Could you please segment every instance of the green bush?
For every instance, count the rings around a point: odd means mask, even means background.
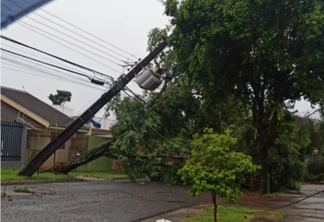
[[[318,175],[314,175],[307,173],[304,176],[304,178],[305,182],[316,183],[320,182],[324,182],[324,173],[322,173]]]
[[[322,157],[319,158],[319,159],[312,161],[308,162],[307,165],[307,169],[304,175],[304,181],[307,182],[315,183],[320,182],[324,182],[324,158]]]
[[[324,173],[324,158],[322,157],[320,157],[320,158],[314,161],[312,161],[308,162],[307,166],[307,170],[309,174],[313,175],[317,175],[322,174]]]

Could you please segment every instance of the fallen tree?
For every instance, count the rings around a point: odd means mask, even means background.
[[[118,159],[117,155],[113,153],[112,149],[110,149],[111,145],[119,138],[123,135],[118,135],[120,136],[115,136],[108,141],[102,143],[88,152],[87,154],[81,157],[59,166],[52,168],[52,172],[60,174],[67,174],[73,170],[83,165],[95,160],[100,157],[105,156],[114,159]],[[188,158],[187,157],[162,154],[157,154],[156,156],[140,155],[135,155],[131,154],[133,155],[127,155],[127,158],[139,158],[143,159],[156,158],[164,158],[172,161],[173,160],[185,160]]]
[[[72,161],[62,165],[56,167],[52,169],[52,172],[56,173],[67,174],[78,167],[88,163],[100,157],[105,156],[115,159],[117,158],[116,156],[112,154],[111,150],[109,149],[112,143],[116,141],[120,136],[116,136],[105,142],[99,145],[91,150],[85,155]]]

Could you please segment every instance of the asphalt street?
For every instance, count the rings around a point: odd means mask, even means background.
[[[157,215],[168,211],[208,201],[211,201],[208,194],[204,195],[199,198],[190,197],[187,193],[189,187],[181,186],[171,186],[142,182],[132,183],[128,181],[90,181],[86,182],[72,182],[29,185],[14,185],[2,186],[0,189],[12,198],[2,198],[1,205],[1,222],[14,222],[63,221],[91,221],[122,222],[137,221],[141,219]],[[34,193],[19,193],[15,192],[15,188],[25,188]]]

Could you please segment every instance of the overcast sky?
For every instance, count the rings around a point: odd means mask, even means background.
[[[91,0],[57,0],[44,6],[43,9],[64,20],[75,25],[112,44],[136,56],[143,58],[147,53],[147,34],[153,28],[158,27],[162,28],[168,23],[168,18],[163,14],[164,8],[158,0]],[[133,57],[74,28],[41,10],[37,10],[36,14],[32,13],[17,22],[2,30],[2,34],[6,36],[67,59],[115,77],[117,77],[123,72],[123,68],[117,65],[120,61],[106,54],[107,53],[119,58],[124,59]],[[66,107],[74,109],[74,114],[79,114],[83,111],[101,95],[103,91],[91,87],[91,84],[84,82],[87,86],[74,83],[72,81],[86,81],[87,79],[78,77],[68,78],[71,81],[65,80],[61,81],[50,75],[56,72],[51,70],[46,73],[28,69],[24,72],[16,70],[23,70],[17,64],[13,65],[7,61],[2,60],[1,75],[1,85],[27,91],[29,93],[50,104],[48,97],[49,93],[55,93],[56,89],[63,90],[67,90],[72,92],[72,100]],[[11,44],[6,41],[2,41],[2,47],[23,54],[53,63],[62,65],[73,68],[67,65],[31,52]],[[91,39],[120,54],[120,56],[83,38],[61,27],[66,27]],[[302,102],[297,104],[296,108],[302,113],[312,110],[307,102]],[[105,53],[96,50],[66,36],[57,30],[83,41],[97,48]],[[34,25],[44,36],[49,36],[60,43],[55,42],[31,30]],[[141,91],[133,81],[129,86],[135,92],[140,93]],[[81,55],[60,44],[65,44],[73,49],[85,54],[86,56]],[[2,55],[8,59],[12,59],[13,57],[3,53]],[[59,23],[59,26],[55,25],[46,19]],[[35,66],[34,64],[20,59],[21,61]],[[89,51],[97,53],[93,56]],[[36,22],[37,21],[45,24],[45,26]],[[103,89],[102,87],[98,87],[92,84],[94,87]],[[62,76],[61,72],[55,75]],[[96,115],[101,116],[103,111]],[[44,31],[50,33],[50,35],[44,33]],[[93,73],[84,72],[89,75]],[[74,70],[82,71],[79,68]],[[84,49],[74,46],[77,45]],[[72,42],[72,45],[66,41]],[[107,60],[112,60],[116,63]]]

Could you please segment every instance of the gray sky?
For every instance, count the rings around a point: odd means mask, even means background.
[[[130,53],[142,58],[147,55],[147,35],[150,30],[155,27],[163,27],[168,23],[168,18],[163,15],[163,6],[156,0],[141,0],[137,1],[131,0],[94,0],[90,1],[84,0],[58,0],[44,6],[43,9],[69,22]],[[58,89],[72,91],[72,100],[66,107],[73,108],[76,114],[83,110],[98,98],[102,93],[102,91],[74,83],[47,78],[49,75],[43,74],[44,77],[31,75],[14,70],[9,70],[2,67],[11,67],[9,63],[3,61],[1,71],[1,85],[19,89],[23,89],[44,101],[50,103],[47,97],[50,93],[54,93]],[[70,60],[112,76],[117,77],[122,73],[123,68],[102,58],[91,54],[66,42],[55,39],[81,52],[106,65],[118,70],[119,72],[114,71],[105,66],[100,64],[24,27],[18,22],[2,30],[2,34],[9,37],[27,44]],[[99,48],[104,51],[121,58],[126,59],[73,34],[50,22],[32,13],[28,16],[48,25],[48,27],[43,26],[32,20],[26,17],[20,20],[25,24],[36,26],[43,30],[54,34],[64,39],[72,42],[109,59],[117,60],[86,46],[47,27],[55,28]],[[70,26],[40,10],[35,12],[67,27],[71,27]],[[86,36],[115,51],[132,58],[128,55],[102,42],[98,41],[85,33],[82,34]],[[5,45],[11,44],[6,41],[2,41],[2,47],[8,49],[25,54],[23,52]],[[133,82],[128,86],[137,93],[141,92],[140,88]],[[51,59],[45,59],[49,62],[59,64],[64,64]],[[71,30],[81,33],[79,30],[71,28]],[[42,75],[40,72],[34,72],[38,75]],[[86,72],[88,75],[93,73]],[[39,60],[43,57],[37,57]]]
[[[82,0],[57,0],[43,7],[43,9],[66,21],[73,24],[130,53],[142,58],[147,54],[146,50],[147,44],[147,35],[150,30],[155,27],[163,28],[167,24],[168,19],[163,13],[164,7],[156,0],[94,0],[90,1]],[[123,58],[68,31],[32,13],[27,16],[46,24],[46,27],[40,24],[31,19],[26,17],[20,20],[26,25],[32,25],[44,31],[49,32],[63,39],[63,41],[51,35],[51,37],[64,44],[89,56],[93,59],[98,61],[119,71],[119,72],[114,71],[103,65],[73,51],[26,28],[19,22],[11,25],[4,30],[2,30],[2,34],[40,49],[102,72],[117,78],[122,73],[123,69],[119,66],[106,60],[106,58],[116,61],[115,59],[82,44],[52,29],[54,28],[92,45],[106,52],[121,58]],[[50,93],[55,93],[56,89],[72,91],[72,101],[66,104],[68,108],[73,108],[76,115],[83,111],[101,95],[103,91],[75,83],[53,79],[50,75],[29,70],[24,73],[13,69],[22,69],[11,65],[2,60],[1,77],[1,85],[19,89],[23,89],[44,101],[50,103],[49,99],[47,98]],[[40,10],[35,11],[41,15],[92,39],[119,53],[132,58],[128,55],[87,35]],[[302,114],[311,109],[307,102],[299,102],[296,107]],[[7,41],[2,41],[2,47],[14,51],[30,56],[36,57],[13,48],[9,46]],[[66,66],[66,64],[44,57],[39,54],[37,58],[49,62]],[[101,55],[97,56],[92,54],[66,42],[66,40]],[[133,82],[128,86],[137,93],[141,92],[140,88]],[[73,77],[72,81],[82,79],[78,77]],[[37,76],[28,74],[30,72],[38,75]],[[103,111],[96,115],[101,116]],[[84,73],[92,75],[92,73],[86,72]],[[58,73],[56,74],[62,77],[62,74]],[[93,87],[101,88],[96,86],[92,84]],[[8,58],[7,54],[2,54]],[[88,79],[83,78],[83,81]],[[44,35],[48,36],[45,32]]]

